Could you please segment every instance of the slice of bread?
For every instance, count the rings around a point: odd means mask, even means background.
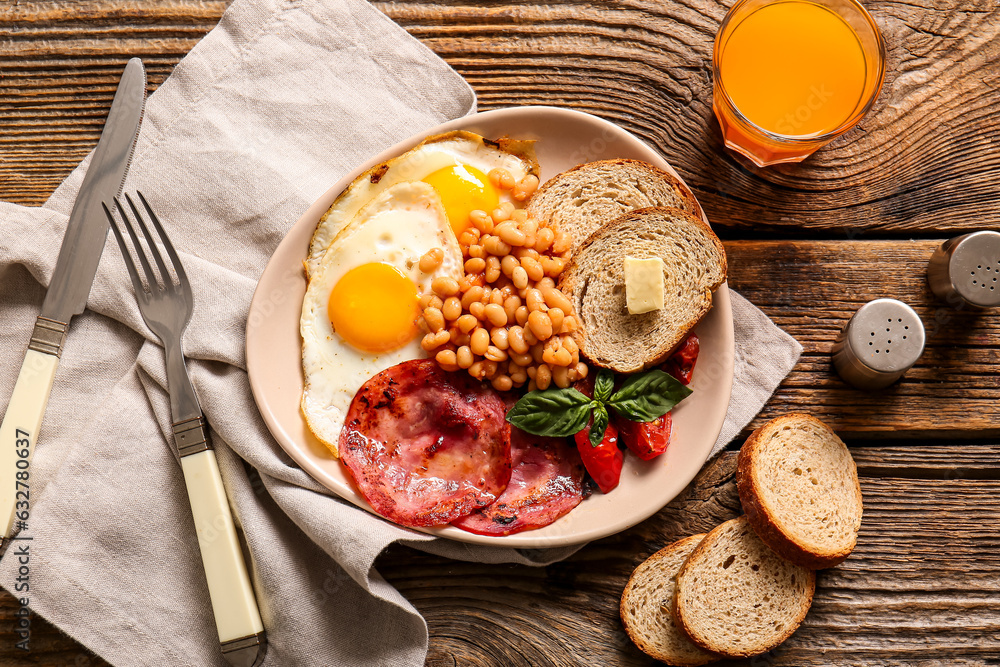
[[[528,205],[528,211],[533,217],[569,234],[574,240],[573,250],[604,224],[634,209],[650,207],[670,207],[682,209],[700,218],[701,209],[691,191],[671,174],[645,162],[629,159],[614,159],[583,164],[562,173],[545,182],[532,197]]]
[[[726,279],[727,263],[722,244],[706,223],[688,212],[674,208],[644,208],[622,215],[599,228],[576,250],[560,279],[560,289],[572,301],[581,326],[574,334],[581,351],[593,364],[624,373],[636,372],[664,361],[680,344],[688,333],[711,308],[713,291]],[[629,313],[626,305],[624,261],[627,256],[638,258],[660,257],[664,263],[664,309],[635,315]]]
[[[628,582],[621,597],[620,614],[624,628],[635,645],[646,654],[656,659],[677,667],[700,666],[718,660],[720,656],[702,649],[690,641],[675,625],[670,610],[674,593],[676,575],[680,567],[705,536],[701,534],[679,540],[653,554],[636,568]]]
[[[738,459],[737,482],[742,505],[754,530],[771,549],[788,560],[808,568],[819,569],[833,566],[844,560],[854,549],[862,518],[862,497],[855,463],[845,444],[826,424],[807,414],[788,414],[772,420],[755,431],[743,446]]]
[[[778,645],[794,632],[810,608],[815,589],[815,572],[782,559],[757,537],[745,516],[726,522],[710,531],[685,562],[677,576],[674,603],[674,622],[693,642],[704,649],[732,658],[747,657],[763,653]]]

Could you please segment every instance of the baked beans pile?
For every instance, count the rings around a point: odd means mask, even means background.
[[[420,296],[421,325],[427,332],[420,343],[445,371],[467,370],[473,378],[490,381],[495,389],[504,391],[527,384],[529,390],[548,388],[553,385],[563,388],[587,376],[588,368],[579,358],[579,349],[571,333],[580,327],[570,301],[555,285],[566,263],[571,238],[542,224],[508,201],[491,212],[474,211],[469,215],[472,225],[458,237],[465,261],[463,278],[439,277],[432,282],[431,291]],[[517,183],[508,171],[494,168],[488,175],[494,186],[511,192],[513,200],[524,201],[538,188],[538,178],[531,174]],[[433,272],[443,261],[443,251],[436,247],[419,259],[422,272]]]

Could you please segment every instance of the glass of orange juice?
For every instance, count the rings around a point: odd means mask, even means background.
[[[759,166],[800,161],[856,124],[874,103],[884,79],[885,47],[877,26],[866,10],[854,0],[739,0],[726,16],[716,36],[713,57],[714,96],[713,105],[727,147],[748,157]]]

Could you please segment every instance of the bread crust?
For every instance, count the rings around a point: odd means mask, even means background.
[[[582,276],[583,271],[579,264],[579,258],[595,241],[615,231],[617,227],[626,225],[632,220],[651,214],[668,215],[685,218],[691,223],[701,227],[707,232],[720,259],[720,279],[708,288],[708,298],[699,310],[685,325],[678,327],[675,339],[665,346],[646,350],[651,356],[643,360],[641,364],[634,368],[614,367],[587,354],[588,347],[586,327],[582,326],[572,333],[575,342],[593,365],[612,369],[618,372],[636,372],[650,368],[666,361],[683,343],[688,334],[696,327],[712,308],[715,291],[726,281],[728,272],[728,262],[724,247],[709,225],[703,219],[681,209],[662,207],[648,207],[633,210],[605,223],[591,234],[586,240],[577,247],[560,277],[559,290],[575,299],[577,282]]]
[[[631,640],[638,648],[651,657],[676,667],[699,667],[719,660],[721,656],[710,652],[700,660],[688,659],[682,656],[661,651],[657,646],[652,645],[634,628],[626,621],[628,605],[632,603],[630,595],[639,568],[636,568],[623,591],[619,607],[620,616],[625,630]],[[653,564],[670,556],[676,551],[683,551],[690,547],[692,543],[698,543],[704,538],[706,534],[697,534],[679,540],[656,552],[646,559],[642,565]]]
[[[543,199],[545,192],[556,184],[557,180],[570,175],[586,167],[593,169],[594,165],[635,167],[651,171],[670,183],[678,193],[681,199],[690,205],[690,211],[695,217],[704,218],[704,213],[698,201],[692,192],[682,181],[663,169],[649,163],[639,160],[627,158],[614,158],[616,159],[603,160],[580,164],[565,171],[543,183],[534,194],[533,198]]]
[[[837,438],[833,430],[826,424],[808,414],[800,413],[790,413],[771,420],[754,431],[742,447],[738,457],[736,480],[741,503],[752,528],[761,540],[780,556],[798,565],[814,570],[832,567],[844,561],[857,545],[855,539],[848,548],[827,553],[820,553],[802,546],[781,528],[764,503],[762,490],[756,481],[755,468],[759,463],[759,453],[765,434],[781,428],[785,423],[805,419],[819,424]],[[863,504],[860,489],[857,485],[854,490],[859,505]]]
[[[698,638],[693,631],[691,619],[684,614],[679,585],[673,600],[672,610],[676,626],[696,645],[707,651],[717,653],[726,658],[746,658],[766,652],[779,645],[795,632],[810,609],[815,593],[815,571],[806,570],[808,592],[794,618],[783,634],[770,644],[755,652],[734,651],[722,646],[715,646]],[[690,555],[676,575],[679,582],[693,563],[697,563],[718,539],[724,528],[734,521],[739,521],[742,516],[719,525],[711,531],[706,536]]]

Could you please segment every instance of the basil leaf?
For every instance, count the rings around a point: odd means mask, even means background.
[[[594,409],[593,418],[593,422],[591,426],[589,436],[590,444],[594,447],[598,446],[602,441],[609,422],[609,414],[606,408],[602,405]]]
[[[643,422],[652,421],[669,412],[672,407],[692,393],[690,389],[668,374],[658,369],[630,377],[615,394],[608,399],[607,405],[612,408],[620,415],[632,421]]]
[[[614,373],[606,369],[600,369],[596,377],[593,393],[595,399],[602,402],[606,402],[611,395],[614,389]]]
[[[528,433],[550,437],[566,437],[574,434],[586,427],[591,411],[591,399],[574,388],[550,389],[542,391],[533,391],[526,394],[511,408],[506,417],[507,421],[516,427]]]

